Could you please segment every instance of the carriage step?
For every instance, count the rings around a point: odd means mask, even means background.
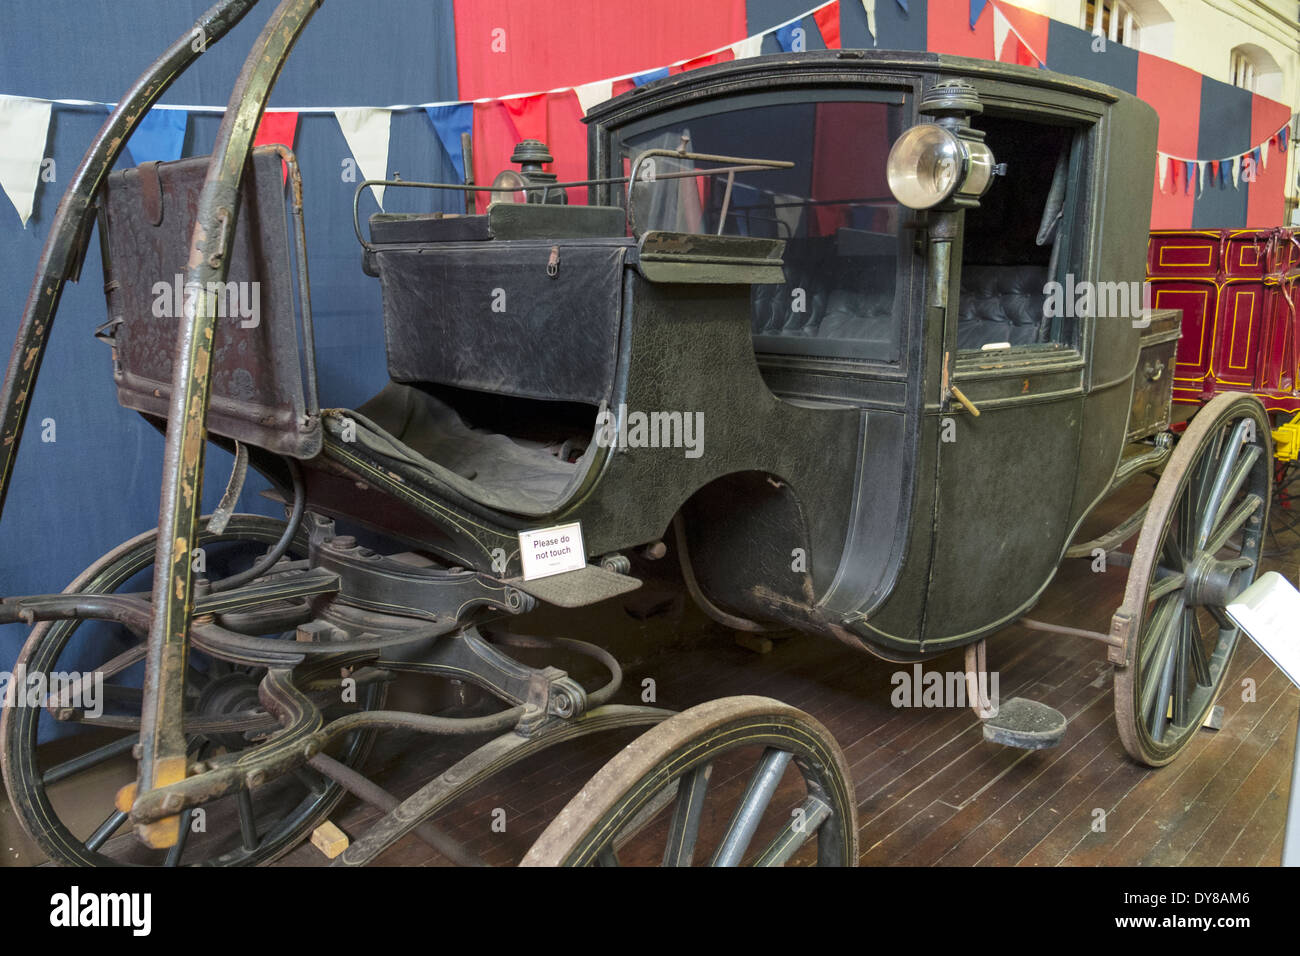
[[[1068,721],[1063,714],[1051,706],[1026,698],[1015,698],[1002,704],[996,715],[983,720],[983,735],[986,740],[1006,746],[1030,750],[1035,750],[1053,747],[1060,743],[1065,733]]]
[[[528,581],[521,577],[506,579],[506,583],[546,603],[565,608],[583,607],[627,593],[640,587],[641,580],[626,574],[620,574],[595,565],[587,565],[582,568]]]

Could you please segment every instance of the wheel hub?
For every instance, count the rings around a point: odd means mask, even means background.
[[[203,689],[198,704],[198,714],[207,717],[222,717],[260,707],[258,692],[258,682],[252,675],[236,672],[217,677]],[[240,733],[215,733],[208,736],[213,742],[225,747],[230,751],[243,750],[250,742]]]
[[[1253,563],[1249,558],[1241,557],[1221,561],[1208,552],[1202,552],[1189,565],[1186,571],[1185,595],[1188,606],[1207,606],[1224,607],[1234,599],[1249,585]]]

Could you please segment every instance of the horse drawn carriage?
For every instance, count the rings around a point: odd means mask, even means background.
[[[36,708],[6,708],[0,728],[5,781],[22,825],[56,862],[255,865],[297,846],[348,790],[382,812],[334,863],[364,865],[411,832],[456,855],[428,818],[492,774],[565,740],[611,728],[650,727],[586,783],[526,854],[526,864],[614,864],[647,839],[664,865],[856,861],[857,830],[851,782],[838,744],[811,716],[766,697],[728,697],[680,712],[616,702],[621,668],[605,648],[575,639],[525,640],[491,626],[541,605],[578,609],[636,589],[635,563],[675,552],[684,586],[707,613],[735,629],[797,628],[891,660],[916,662],[962,647],[986,739],[1032,750],[1060,742],[1066,720],[1043,703],[985,699],[985,637],[1030,612],[1066,556],[1112,550],[1137,533],[1124,601],[1107,634],[1035,623],[1099,640],[1115,666],[1115,710],[1128,752],[1153,767],[1173,759],[1211,710],[1238,635],[1223,608],[1255,574],[1270,495],[1270,434],[1264,410],[1251,395],[1216,397],[1175,443],[1168,428],[1176,313],[1105,315],[1072,290],[1142,283],[1157,121],[1134,96],[1049,72],[930,54],[841,51],[758,58],[689,72],[636,90],[589,112],[589,180],[555,183],[543,143],[520,143],[517,170],[470,190],[492,197],[483,214],[380,214],[357,226],[362,270],[381,284],[390,384],[357,409],[319,407],[313,362],[311,304],[299,171],[287,148],[252,149],[253,134],[281,65],[318,3],[282,0],[240,72],[212,155],[107,174],[136,121],[195,56],[186,33],[124,97],[84,160],[53,225],[5,381],[2,415],[5,485],[63,283],[75,278],[97,215],[110,320],[102,327],[121,403],[167,431],[159,525],[97,560],[61,594],[5,597],[0,619],[33,625],[18,663],[31,672],[54,671],[83,621],[110,622],[122,636],[95,670],[113,686],[93,720],[67,686]],[[401,801],[362,775],[373,735],[386,729],[487,739]],[[96,827],[74,827],[49,791],[130,753],[137,772]],[[500,705],[488,714],[388,709],[395,675],[453,678],[479,687]],[[1105,538],[1073,542],[1085,518],[1114,487],[1154,469],[1162,473],[1148,508]],[[754,768],[735,805],[706,814],[713,765],[743,751]],[[221,507],[199,515],[206,440],[233,451],[236,465]],[[285,520],[231,512],[249,465],[277,489]],[[38,746],[41,721],[95,726],[82,753],[51,763]],[[155,315],[153,285],[179,271],[194,291],[180,320]],[[259,282],[260,322],[221,317],[220,292]],[[223,0],[199,24],[215,43],[255,1]],[[466,190],[466,185],[393,181],[387,187]],[[195,833],[195,814],[228,823]]]

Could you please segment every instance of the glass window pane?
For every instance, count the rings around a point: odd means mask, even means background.
[[[696,110],[680,119],[614,139],[613,161],[626,172],[640,151],[655,148],[789,162],[790,168],[736,173],[729,190],[726,174],[686,175],[718,164],[654,156],[652,180],[638,182],[632,191],[633,217],[639,231],[661,230],[785,239],[785,284],[754,287],[752,319],[757,352],[854,357],[897,362],[902,304],[897,301],[901,213],[886,184],[885,161],[892,144],[905,126],[901,95],[892,101],[801,101],[726,108],[703,114]],[[648,178],[642,165],[637,180]]]

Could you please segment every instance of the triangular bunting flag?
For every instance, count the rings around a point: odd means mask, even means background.
[[[1184,194],[1186,195],[1190,193],[1195,173],[1195,162],[1187,161],[1185,164]]]
[[[31,215],[49,128],[51,105],[49,101],[16,96],[0,95],[0,185],[17,210],[24,229]]]
[[[299,113],[295,111],[282,112],[278,111],[264,113],[254,138],[254,147],[270,145],[282,145],[292,150],[294,144]],[[287,177],[287,166],[282,161],[282,183]]]
[[[450,160],[457,173],[459,181],[464,182],[466,173],[462,139],[462,134],[468,133],[472,134],[473,122],[473,103],[460,103],[454,105],[431,107],[426,107],[426,112],[433,126],[444,151]]]
[[[988,0],[970,0],[969,9],[969,17],[970,27],[973,31],[976,24]]]
[[[1178,190],[1179,184],[1180,168],[1181,164],[1170,157],[1170,171],[1172,191],[1176,196]]]
[[[1239,184],[1240,168],[1239,157],[1234,157],[1229,160],[1232,180],[1234,189],[1237,189]]]
[[[1210,184],[1214,185],[1219,172],[1219,162],[1216,160],[1208,161]]]
[[[593,107],[612,98],[613,80],[606,80],[594,81],[574,88],[584,115]]]
[[[264,113],[254,138],[254,147],[279,144],[292,149],[294,145],[299,115],[297,111],[277,111]]]
[[[740,60],[760,55],[763,38],[760,34],[755,36],[751,36],[731,44],[731,49],[736,60]]]
[[[1166,155],[1159,152],[1157,154],[1157,168],[1159,180],[1159,188],[1161,193],[1164,192],[1167,175]]]
[[[796,38],[803,39],[802,49],[806,49],[806,37],[803,37],[802,20],[796,20],[778,28],[775,32],[776,39],[782,51],[787,53],[795,51]]]
[[[873,46],[877,45],[878,39],[876,20],[876,0],[861,0],[867,20],[867,28],[872,38]],[[905,13],[907,10],[907,0],[897,0]]]
[[[905,13],[910,13],[908,4],[908,0],[897,0],[898,4]]]
[[[670,74],[675,75],[679,73],[732,61],[734,57],[729,48],[704,55],[670,66]]]
[[[529,96],[509,98],[501,101],[516,129],[518,141],[533,139],[546,142],[548,138],[549,101],[546,94],[536,94]]]
[[[1003,50],[1007,37],[1010,31],[1010,24],[1000,9],[995,4],[993,18],[993,34],[994,38],[993,53],[995,60],[1002,60]]]
[[[1289,122],[1279,130],[1277,135],[1278,139],[1278,148],[1280,153],[1285,154],[1287,147],[1287,143],[1289,135]]]
[[[669,76],[669,67],[664,67],[659,69],[646,72],[632,77],[632,80],[636,88],[663,78]]]
[[[188,114],[184,110],[162,109],[155,108],[148,111],[133,132],[127,144],[128,149],[136,165],[148,162],[169,162],[179,159],[182,152]]]
[[[1267,140],[1262,143],[1260,148],[1261,152],[1261,166],[1266,169],[1267,167],[1269,151],[1269,147],[1272,137],[1270,137],[1270,140]]]
[[[827,49],[841,49],[840,0],[835,1],[817,10],[813,14],[814,19],[821,33],[823,41]]]
[[[391,117],[391,111],[380,108],[361,107],[334,110],[335,115],[350,151],[365,179],[383,180],[388,178],[387,170]],[[377,186],[371,189],[381,210],[383,209],[383,195],[385,187]]]

